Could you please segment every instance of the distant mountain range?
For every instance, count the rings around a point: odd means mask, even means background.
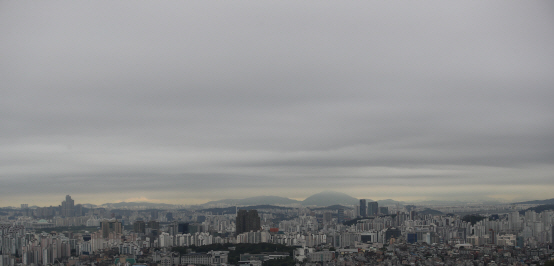
[[[284,197],[274,196],[259,196],[242,199],[227,199],[215,201],[211,201],[201,205],[202,206],[232,205],[291,205],[314,206],[326,206],[342,204],[343,205],[357,205],[359,200],[344,193],[331,191],[323,191],[325,192],[318,193],[311,196],[302,201],[295,200]]]
[[[349,207],[341,205],[330,205],[332,206],[320,207],[314,207],[309,209],[316,210],[320,210],[318,211],[325,210],[330,210],[347,209],[352,209],[352,207]]]
[[[530,201],[522,202],[512,203],[515,204],[539,204],[543,205],[548,204],[554,204],[554,197],[553,199],[539,200]]]
[[[283,206],[296,206],[317,207],[339,208],[359,205],[359,199],[350,196],[344,193],[333,191],[325,191],[310,196],[304,200],[300,201],[284,197],[276,196],[259,196],[240,199],[227,199],[209,202],[196,206],[195,209],[205,209],[213,207],[248,206],[273,205],[274,207]],[[183,206],[163,203],[139,202],[120,202],[118,203],[106,203],[101,205],[83,204],[83,207],[92,208],[101,207],[109,209],[174,209],[183,208]],[[467,202],[459,201],[436,201],[422,201],[410,203],[418,205],[458,205],[467,204]],[[530,204],[543,205],[554,204],[554,197],[553,199],[539,200],[511,203],[514,204]],[[379,206],[384,206],[405,205],[408,203],[389,199],[384,200],[378,200]],[[214,210],[214,212],[230,212],[233,210]],[[487,203],[505,204],[506,203],[488,201]],[[436,215],[435,210],[424,210]],[[6,209],[19,209],[15,207],[9,207]],[[31,206],[30,209],[38,208],[38,206]],[[374,200],[366,199],[367,203]]]
[[[300,201],[284,197],[276,196],[259,196],[240,199],[227,199],[208,202],[197,206],[203,208],[208,208],[216,206],[258,206],[263,205],[286,206],[326,207],[335,205],[352,206],[359,205],[359,199],[350,196],[344,193],[333,191],[325,191],[310,196],[304,200]],[[110,209],[126,208],[139,209],[173,209],[180,208],[183,206],[162,203],[140,202],[120,202],[118,203],[106,203],[98,206],[90,204],[85,204],[89,207],[102,207]],[[421,201],[413,204],[422,205],[458,205],[466,203],[459,201]],[[513,203],[514,204],[535,204],[539,205],[550,204],[554,204],[554,199],[547,199]],[[405,205],[405,202],[387,199],[385,200],[378,200],[379,206],[392,206],[398,204]],[[366,199],[367,203],[374,200]],[[231,210],[227,210],[224,212],[231,212]],[[438,213],[429,212],[433,214]]]
[[[359,205],[359,199],[352,197],[345,193],[333,191],[324,191],[310,196],[302,201],[292,199],[278,196],[258,196],[241,199],[226,199],[208,202],[196,206],[204,209],[216,207],[243,206],[258,206],[262,205],[283,206],[295,206],[318,207],[324,207],[336,205],[351,206]],[[96,207],[102,207],[110,209],[128,208],[133,209],[174,209],[182,207],[179,205],[175,205],[162,203],[140,202],[120,202],[118,203],[106,203]],[[404,204],[404,202],[400,202],[389,199],[377,201],[380,206],[387,206],[399,204]],[[214,212],[228,212],[231,210],[214,210]],[[367,202],[374,201],[370,199],[366,199]]]
[[[245,210],[258,210],[258,211],[266,209],[279,209],[283,210],[290,209],[294,209],[291,207],[285,207],[269,205],[258,205],[254,206],[247,206],[238,208],[234,206],[230,207],[222,208],[211,208],[196,210],[198,212],[209,212],[215,215],[234,214],[238,209]]]
[[[201,205],[223,205],[221,204],[230,205],[282,205],[299,204],[302,202],[284,197],[274,196],[258,196],[242,199],[227,199],[215,201],[211,201]]]
[[[295,200],[284,197],[274,196],[260,196],[241,199],[227,199],[215,201],[211,201],[201,205],[202,206],[232,205],[241,205],[245,206],[252,205],[293,205],[310,206],[323,207],[335,205],[347,205],[345,206],[359,205],[359,199],[350,196],[344,193],[333,191],[324,191],[310,196],[302,201]],[[376,201],[382,206],[387,205],[404,204],[404,202],[400,202],[389,199]],[[367,202],[371,202],[371,199],[367,199]]]
[[[106,203],[99,206],[99,207],[110,208],[108,209],[129,208],[149,208],[156,209],[154,208],[165,209],[174,209],[179,207],[179,205],[168,204],[162,203],[140,202],[120,202],[118,203]]]
[[[554,210],[554,204],[544,204],[546,205],[541,205],[526,209],[527,210],[522,210],[518,212],[522,215],[524,215],[526,211],[534,211],[538,213],[540,213],[544,211],[547,211]]]

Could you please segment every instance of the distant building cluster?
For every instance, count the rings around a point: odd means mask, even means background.
[[[379,208],[378,204],[379,203],[374,201],[370,202],[366,202],[366,199],[360,199],[360,204],[358,207],[358,211],[359,217],[374,217],[380,214],[384,214],[384,215],[388,214],[388,208],[384,208],[384,207]]]

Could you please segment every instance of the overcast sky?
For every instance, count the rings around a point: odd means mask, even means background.
[[[1,1],[0,10],[0,202],[5,206],[59,204],[68,193],[79,203],[97,203],[137,200],[185,204],[202,203],[210,200],[265,195],[274,195],[300,199],[324,190],[341,191],[357,198],[411,200],[436,199],[498,199],[509,200],[554,198],[554,4],[549,1],[187,1]]]

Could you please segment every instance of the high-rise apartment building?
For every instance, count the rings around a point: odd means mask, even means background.
[[[323,216],[323,221],[326,225],[327,224],[331,223],[332,219],[332,213],[330,212],[325,212]]]
[[[77,204],[76,206],[75,204],[74,211],[74,216],[77,217],[83,216],[83,206],[81,204]]]
[[[28,207],[28,204],[21,204],[21,209],[24,216],[31,216],[31,211]]]
[[[367,215],[370,216],[376,216],[378,213],[378,202],[369,202],[368,204]]]
[[[257,210],[240,210],[237,212],[236,223],[236,233],[237,235],[245,232],[256,231],[260,230],[261,226],[261,222]]]
[[[178,224],[177,222],[173,222],[167,225],[167,231],[165,232],[169,233],[170,236],[174,236],[178,234]]]
[[[359,213],[360,217],[366,217],[367,215],[367,209],[366,200],[364,199],[360,199]]]

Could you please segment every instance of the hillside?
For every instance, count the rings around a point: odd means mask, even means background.
[[[342,205],[355,205],[359,203],[359,200],[344,193],[332,191],[323,191],[325,192],[318,193],[310,196],[300,203],[305,206],[321,206]]]
[[[235,214],[238,209],[249,210],[257,210],[259,211],[265,209],[293,209],[290,207],[285,207],[269,205],[257,205],[253,206],[238,207],[217,208],[210,208],[197,210],[197,212],[209,212],[214,215]]]
[[[205,206],[222,204],[231,205],[236,205],[234,206],[241,205],[282,205],[297,204],[301,202],[291,199],[285,197],[273,196],[258,196],[254,197],[251,197],[243,199],[227,199],[215,201],[211,201],[201,205]]]
[[[525,210],[520,211],[518,212],[522,215],[524,215],[526,211],[535,211],[536,213],[540,213],[544,211],[550,210],[554,210],[554,204],[547,204],[545,205],[540,205],[535,207],[529,208]]]
[[[554,198],[553,199],[539,200],[529,201],[523,202],[519,202],[513,204],[539,204],[543,205],[550,204],[554,204]]]

